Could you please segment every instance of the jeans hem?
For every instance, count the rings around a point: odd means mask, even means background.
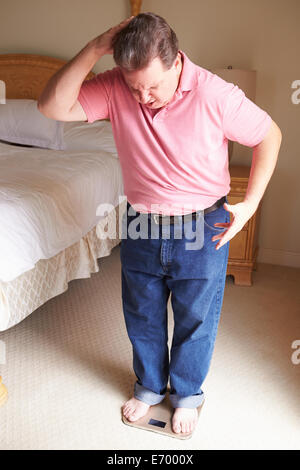
[[[203,392],[200,394],[183,397],[176,394],[169,393],[170,402],[173,408],[196,408],[202,405],[204,398],[204,394]],[[158,394],[150,390],[136,382],[134,386],[134,397],[139,400],[149,405],[155,405],[160,403],[165,399],[166,394]]]
[[[170,401],[174,409],[175,408],[197,408],[202,405],[202,404],[204,400],[204,393],[202,392],[201,394],[197,395],[193,395],[185,397],[180,396],[175,394],[171,394],[169,395]]]
[[[149,405],[155,405],[161,403],[164,399],[166,394],[161,395],[154,392],[144,387],[138,383],[136,382],[134,386],[134,397],[139,400]]]

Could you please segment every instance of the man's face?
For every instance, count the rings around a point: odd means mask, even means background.
[[[128,72],[122,69],[123,77],[134,97],[138,102],[152,109],[160,108],[170,102],[178,86],[182,65],[180,52],[178,54],[173,64],[170,69],[166,70],[160,58],[154,58],[147,67],[141,70]]]

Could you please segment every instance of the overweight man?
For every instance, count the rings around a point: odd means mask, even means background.
[[[51,78],[39,99],[38,108],[45,116],[62,121],[93,121],[110,118],[121,167],[127,206],[122,222],[122,237],[120,253],[122,272],[122,301],[126,327],[133,351],[133,367],[136,377],[132,396],[122,407],[123,415],[132,422],[144,416],[150,408],[164,400],[169,382],[170,401],[173,407],[172,428],[175,433],[191,433],[197,422],[197,408],[203,403],[204,393],[201,387],[209,370],[222,306],[230,240],[239,232],[255,212],[275,168],[281,141],[281,131],[268,114],[248,99],[239,88],[192,62],[178,46],[176,34],[162,17],[150,12],[127,19],[89,42],[80,52]],[[229,206],[227,198],[230,188],[230,177],[228,169],[228,139],[254,149],[250,177],[245,199],[237,204]],[[112,54],[117,66],[84,82],[85,77],[104,54]],[[174,328],[171,349],[168,349],[167,305],[170,295],[174,317]],[[130,227],[137,221],[143,220],[148,236],[130,236]]]

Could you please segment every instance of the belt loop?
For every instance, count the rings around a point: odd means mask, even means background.
[[[159,224],[159,215],[157,214],[153,214],[153,218],[155,223],[158,224]]]

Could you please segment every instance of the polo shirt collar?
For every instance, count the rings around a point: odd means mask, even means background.
[[[177,90],[185,91],[189,91],[191,90],[196,86],[197,82],[197,73],[195,63],[194,65],[183,51],[179,50],[180,53],[182,57],[183,65],[179,83]]]

